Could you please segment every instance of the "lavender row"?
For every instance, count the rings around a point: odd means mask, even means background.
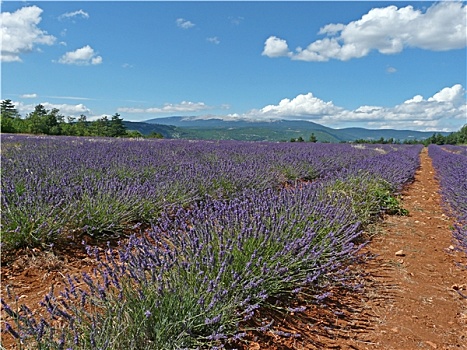
[[[364,172],[370,174],[374,177],[387,182],[393,192],[400,192],[404,186],[414,180],[415,172],[420,164],[419,154],[423,147],[422,145],[380,145],[374,149],[379,150],[379,154],[371,157],[366,157],[350,164],[338,172],[339,176],[352,176]]]
[[[44,318],[38,318],[22,305],[16,310],[3,300],[3,308],[10,318],[5,329],[25,343],[45,348],[96,349],[140,349],[220,348],[243,338],[246,322],[258,316],[259,308],[270,308],[286,312],[300,312],[307,308],[307,304],[297,307],[277,302],[281,300],[295,300],[297,295],[307,295],[310,303],[321,303],[328,295],[322,291],[323,286],[346,282],[347,276],[341,274],[347,262],[352,259],[364,243],[361,236],[361,208],[378,211],[382,192],[384,199],[389,188],[399,188],[404,180],[400,176],[388,175],[386,179],[380,179],[380,172],[387,168],[393,169],[394,174],[410,168],[412,177],[418,165],[416,155],[420,148],[407,147],[398,150],[399,158],[394,158],[390,151],[370,162],[360,159],[361,165],[354,173],[342,170],[334,182],[331,178],[290,188],[258,190],[254,189],[246,190],[229,199],[206,198],[195,202],[188,208],[181,206],[162,213],[149,230],[131,237],[128,243],[117,250],[107,249],[104,260],[97,250],[88,249],[101,263],[93,276],[85,274],[80,278],[70,278],[64,291],[58,297],[52,292],[44,298]],[[261,320],[265,322],[256,330],[265,332],[271,329],[271,320]],[[60,318],[64,323],[62,327],[54,326],[53,318]]]
[[[440,184],[442,198],[445,204],[445,209],[449,215],[453,216],[457,222],[453,230],[453,234],[458,243],[459,247],[467,254],[467,167],[467,147],[463,146],[446,146],[430,145],[428,148],[429,153],[436,171],[436,177]]]
[[[83,234],[96,235],[119,235],[137,222],[148,222],[174,205],[188,205],[208,195],[217,198],[228,198],[245,189],[258,189],[279,188],[282,184],[300,179],[309,180],[332,176],[344,168],[354,166],[360,161],[390,151],[372,147],[358,148],[347,145],[338,145],[267,143],[190,141],[182,140],[140,141],[97,138],[51,137],[35,137],[20,135],[2,136],[2,231],[4,235],[3,244],[12,247],[23,244],[34,245],[54,242],[59,239],[79,239]]]

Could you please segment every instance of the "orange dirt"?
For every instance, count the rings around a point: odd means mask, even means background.
[[[321,306],[309,305],[305,312],[297,314],[265,314],[260,316],[275,320],[272,330],[300,334],[300,337],[288,338],[269,332],[265,334],[249,333],[244,349],[363,349],[467,349],[467,299],[460,294],[467,295],[467,268],[457,264],[467,265],[467,258],[454,250],[450,228],[453,221],[442,212],[438,184],[425,147],[421,155],[421,166],[416,175],[415,182],[406,188],[403,194],[403,207],[409,210],[409,217],[390,216],[375,228],[377,232],[365,249],[367,258],[353,267],[355,272],[364,272],[364,291],[359,293],[340,289],[332,290],[333,294]],[[89,271],[95,263],[78,244],[74,249],[63,252],[43,252],[35,249],[19,253],[14,259],[2,261],[1,290],[4,296],[6,285],[10,285],[19,297],[19,302],[28,305],[33,311],[39,309],[39,303],[53,283],[57,291],[64,285],[63,276],[67,274],[78,275],[84,270]],[[11,335],[2,333],[2,344],[7,350],[16,348]]]

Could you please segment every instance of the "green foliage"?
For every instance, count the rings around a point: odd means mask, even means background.
[[[140,131],[134,130],[127,130],[126,135],[127,137],[134,138],[142,138],[143,136]]]
[[[354,143],[361,144],[389,144],[400,143],[400,141],[399,140],[395,140],[392,137],[387,139],[387,140],[382,137],[376,140],[358,139],[354,141]],[[414,142],[410,141],[404,141],[404,143],[420,143],[420,141],[415,140]]]
[[[0,106],[0,118],[1,132],[12,133],[16,132],[20,128],[18,120],[21,120],[20,116],[11,100],[7,99],[8,100],[3,100]]]
[[[57,241],[61,234],[63,228],[67,223],[68,211],[59,205],[50,205],[48,206],[38,202],[31,210],[26,212],[21,207],[9,207],[11,220],[3,227],[1,237],[2,245],[2,251],[8,251],[23,247],[34,247],[43,245],[49,242]]]
[[[158,132],[153,131],[146,137],[151,138],[162,139],[163,137],[163,135],[162,134]]]
[[[0,113],[3,118],[14,118],[19,117],[19,114],[16,109],[14,105],[10,99],[6,99],[1,102],[0,109]]]
[[[359,144],[363,143],[376,144],[395,144],[393,143],[401,144],[399,143],[408,144],[423,144],[427,146],[430,144],[442,145],[447,144],[455,145],[458,144],[467,144],[467,124],[465,124],[459,131],[450,133],[449,135],[444,136],[440,133],[434,133],[429,137],[423,140],[405,140],[402,142],[399,140],[394,140],[393,138],[385,139],[382,136],[380,139],[376,140],[358,139],[352,142]]]
[[[369,174],[361,173],[359,175],[350,177],[343,180],[340,179],[333,182],[328,185],[328,193],[335,195],[336,201],[341,197],[348,198],[352,204],[352,209],[363,225],[369,224],[382,214],[385,213],[392,215],[408,215],[408,211],[402,207],[398,198],[393,194],[393,190],[389,184],[385,180],[373,177]]]

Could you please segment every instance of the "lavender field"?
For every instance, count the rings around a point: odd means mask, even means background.
[[[24,247],[46,247],[80,243],[86,235],[102,241],[126,240],[116,248],[108,247],[102,257],[96,247],[87,246],[88,253],[99,261],[99,266],[92,275],[69,276],[66,289],[44,296],[44,312],[38,316],[27,308],[2,299],[2,306],[9,319],[4,328],[28,349],[152,349],[221,348],[233,346],[243,338],[248,325],[259,309],[269,309],[299,312],[307,307],[295,308],[291,301],[299,296],[316,305],[326,297],[325,288],[333,284],[359,288],[344,272],[366,242],[365,227],[385,213],[406,215],[397,198],[398,192],[413,179],[419,163],[420,145],[353,145],[347,144],[219,142],[175,140],[129,140],[98,138],[44,137],[11,135],[2,137],[2,254]],[[265,320],[256,330],[265,332],[272,325]]]

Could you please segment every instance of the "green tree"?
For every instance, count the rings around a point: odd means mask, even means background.
[[[20,116],[14,105],[11,100],[7,99],[2,101],[0,107],[0,120],[1,132],[11,133],[18,132],[16,125],[19,122],[15,119],[20,119]]]
[[[447,144],[454,145],[458,143],[458,134],[457,132],[453,132],[451,133],[445,137],[445,143]]]
[[[67,135],[72,136],[76,135],[76,117],[71,116],[67,116],[65,121],[64,119],[58,118],[61,132],[62,135]]]
[[[50,111],[49,116],[49,134],[54,135],[58,135],[65,134],[64,132],[66,129],[65,116],[60,113],[59,109],[55,108],[54,108]]]
[[[104,116],[90,123],[90,131],[92,136],[110,136],[110,122],[107,116]]]
[[[20,116],[15,106],[10,99],[5,99],[7,100],[2,100],[0,107],[0,112],[2,117],[15,118],[19,117]]]
[[[80,115],[80,116],[77,121],[75,125],[74,123],[75,129],[74,127],[75,135],[78,136],[89,136],[90,134],[88,127],[87,117],[84,115]]]
[[[61,132],[59,122],[57,118],[61,118],[60,114],[59,113],[59,109],[55,108],[54,108],[44,116],[42,118],[43,121],[45,132],[43,132],[49,135],[60,135]]]
[[[127,130],[126,133],[126,137],[135,138],[142,138],[143,136],[143,134],[140,134],[142,133],[136,130]]]
[[[123,122],[123,120],[118,113],[115,113],[111,118],[109,125],[109,136],[115,137],[119,137],[126,136],[127,133],[126,128]]]
[[[311,133],[309,140],[309,142],[316,143],[318,141],[314,133]]]
[[[460,130],[458,133],[457,142],[459,144],[467,144],[467,124],[465,124]]]
[[[26,116],[26,120],[27,132],[34,134],[42,134],[46,133],[47,129],[45,120],[45,116],[49,113],[41,103],[35,106],[34,111]]]
[[[150,138],[154,138],[161,139],[163,138],[163,135],[162,134],[158,132],[153,131],[146,137]]]

